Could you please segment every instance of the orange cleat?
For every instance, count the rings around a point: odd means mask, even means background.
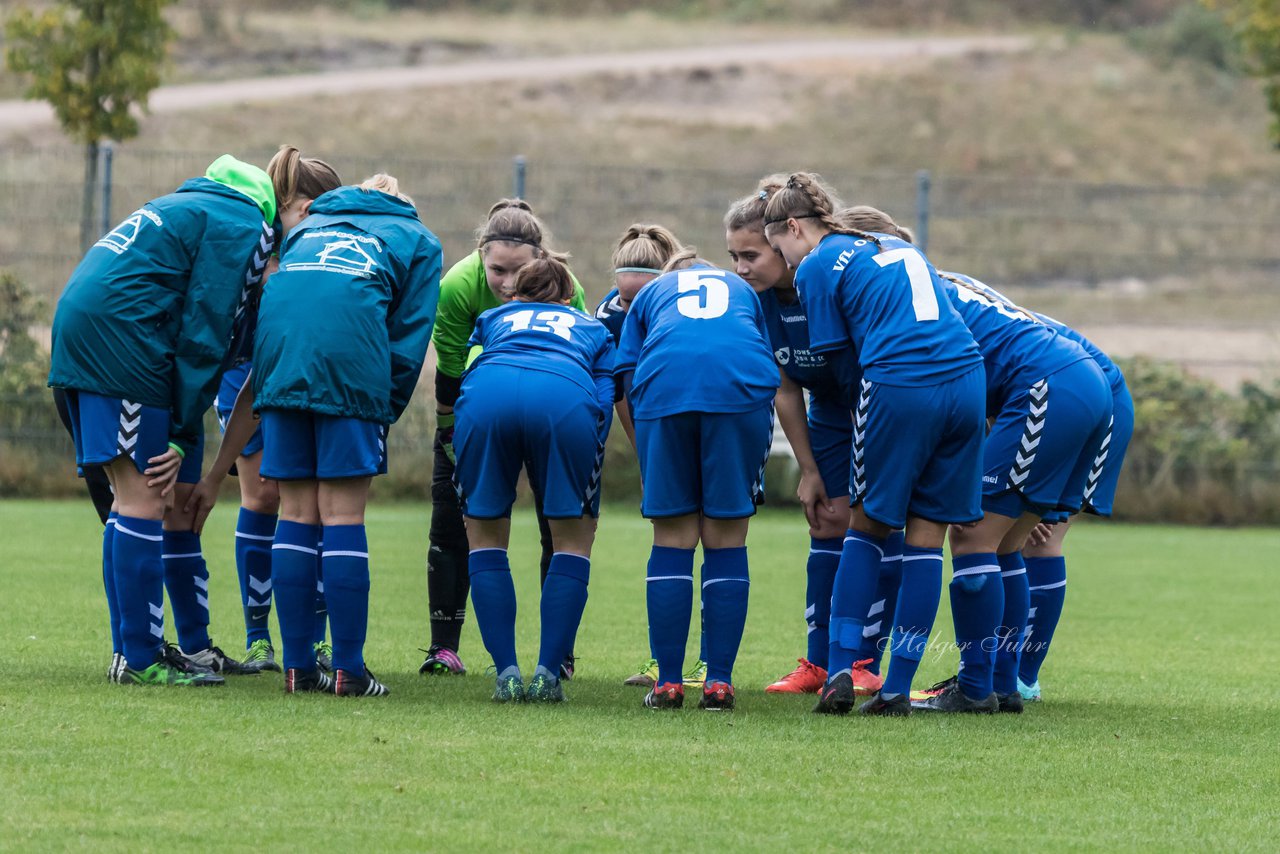
[[[796,668],[790,673],[764,688],[767,693],[815,694],[820,691],[827,679],[827,671],[813,664],[806,659],[801,658]]]
[[[866,665],[872,663],[872,658],[854,662],[851,673],[855,695],[862,696],[872,696],[879,692],[883,684],[883,677],[866,669]]]

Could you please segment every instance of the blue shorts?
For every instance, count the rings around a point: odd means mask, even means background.
[[[750,517],[763,499],[763,477],[773,435],[773,410],[771,401],[755,410],[742,413],[682,413],[651,420],[635,420],[635,433],[643,487],[642,514],[647,518],[669,518],[700,512],[709,518],[730,519]]]
[[[279,480],[328,480],[378,475],[387,472],[386,425],[354,418],[320,414],[300,410],[266,409],[260,413],[264,444],[260,475],[265,478]]]
[[[1112,395],[1113,407],[1109,433],[1104,439],[1086,482],[1083,494],[1083,509],[1087,512],[1102,516],[1110,516],[1121,469],[1133,433],[1134,423],[1134,404],[1127,385],[1123,385]],[[1045,517],[1046,522],[1063,522],[1071,515],[1065,511],[1058,511]]]
[[[854,436],[850,475],[850,505],[860,502],[867,517],[896,529],[904,527],[909,515],[937,522],[963,524],[981,520],[981,482],[983,437],[985,433],[985,369],[978,367],[963,375],[938,385],[919,387],[891,386],[862,379],[854,423]]]
[[[1112,396],[1104,375],[1094,360],[1081,360],[1049,375],[1007,399],[988,435],[984,462],[982,503],[984,510],[1015,518],[1027,511],[1045,517],[1057,511],[1079,512],[1089,475],[1111,422]]]
[[[187,452],[183,459],[177,478],[177,483],[192,484],[197,484],[201,479],[205,445],[205,439],[203,430],[201,430],[196,446]]]
[[[234,366],[224,373],[214,404],[220,425],[224,433],[233,409],[236,399],[252,368],[252,362],[244,362]],[[263,447],[262,431],[260,426],[255,431],[243,450],[242,455],[248,457],[260,452]],[[233,466],[232,473],[236,473]]]
[[[150,406],[79,390],[67,389],[65,395],[70,418],[78,468],[103,466],[122,456],[128,456],[141,474],[149,466],[148,460],[168,451],[170,415],[168,408]]]
[[[453,478],[466,516],[479,519],[509,518],[521,469],[526,469],[532,490],[541,499],[544,516],[550,519],[575,519],[588,515],[598,517],[605,415],[594,396],[573,380],[553,373],[494,364],[484,366],[466,377],[457,403],[454,442],[457,462]]]
[[[853,432],[852,413],[846,405],[817,398],[811,398],[808,413],[808,423],[811,448],[828,497],[840,497],[848,494]]]

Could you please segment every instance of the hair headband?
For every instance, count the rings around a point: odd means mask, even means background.
[[[808,214],[804,215],[797,215],[785,216],[780,218],[770,219],[765,219],[764,223],[766,226],[786,221],[790,219],[821,218],[823,214]]]
[[[499,234],[485,237],[480,241],[480,247],[492,242],[506,242],[526,245],[538,249],[543,248],[541,243],[533,241],[517,236]]]
[[[619,267],[614,270],[615,274],[624,273],[634,273],[657,274],[661,274],[662,271],[658,269],[649,267]]]

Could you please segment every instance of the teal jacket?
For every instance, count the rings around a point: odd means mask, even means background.
[[[248,284],[254,286],[273,238],[270,226],[276,207],[268,176],[259,169],[224,156],[211,167],[208,176],[189,180],[173,193],[149,202],[100,239],[88,252],[73,273],[58,302],[53,323],[50,386],[81,390],[171,410],[171,437],[189,450],[202,430],[202,417],[214,398],[237,311]]]
[[[264,286],[254,344],[253,388],[256,408],[302,410],[388,424],[398,419],[410,400],[423,364],[435,322],[442,265],[440,241],[421,224],[414,206],[386,193],[349,186],[326,193],[312,203],[309,216],[288,234],[281,251],[280,268]]]

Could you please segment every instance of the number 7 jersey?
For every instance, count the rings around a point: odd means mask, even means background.
[[[483,348],[468,367],[468,374],[487,364],[502,364],[528,370],[537,370],[556,374],[574,381],[593,397],[597,395],[598,381],[611,379],[615,350],[612,337],[604,325],[584,312],[566,305],[518,302],[514,301],[481,313],[469,341],[470,348]]]
[[[736,274],[705,264],[659,275],[639,292],[626,316],[618,352],[616,374],[635,371],[630,396],[635,419],[659,418],[684,412],[735,413],[753,411],[772,399],[780,382],[765,328],[765,319],[759,299],[749,285]]]
[[[809,321],[812,351],[837,350],[854,344],[866,380],[886,385],[907,386],[935,385],[959,376],[982,364],[982,357],[972,334],[948,299],[936,272],[919,249],[897,238],[877,234],[881,245],[851,235],[829,234],[798,266],[794,280]]]

